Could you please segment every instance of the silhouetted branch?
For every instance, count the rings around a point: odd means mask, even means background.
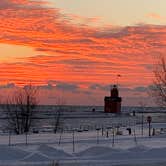
[[[155,66],[155,68],[154,72],[155,76],[154,84],[151,88],[151,92],[152,96],[156,99],[156,103],[161,106],[166,106],[166,58],[163,56],[161,56],[159,60]]]
[[[6,103],[4,106],[4,111],[7,117],[8,126],[7,126],[9,130],[11,130],[18,134],[22,134],[29,131],[33,123],[33,119],[35,111],[34,111],[37,105],[37,89],[31,85],[29,85],[24,88],[20,89],[17,89],[13,95],[7,99]]]

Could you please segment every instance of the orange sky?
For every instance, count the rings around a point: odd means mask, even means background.
[[[41,91],[47,95],[40,95],[42,104],[54,104],[56,93],[67,99],[68,104],[86,104],[99,105],[103,104],[103,96],[109,94],[109,85],[117,82],[116,74],[121,74],[119,81],[121,89],[121,94],[124,99],[123,105],[137,105],[139,101],[142,97],[147,98],[146,88],[151,85],[153,81],[153,66],[154,60],[157,56],[166,52],[166,26],[160,25],[141,24],[130,26],[110,26],[100,27],[74,23],[75,17],[70,17],[61,13],[61,9],[45,6],[44,1],[13,0],[2,0],[0,8],[0,48],[1,52],[0,59],[0,81],[1,91],[5,90],[9,92],[17,86],[23,86],[30,82],[40,87]]]

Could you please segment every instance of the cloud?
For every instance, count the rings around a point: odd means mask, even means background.
[[[110,89],[110,85],[104,85],[106,86],[98,84],[97,84],[93,84],[89,86],[89,89],[92,90],[96,90],[109,91]]]
[[[140,92],[147,92],[148,88],[146,87],[137,87],[132,90],[134,90]]]
[[[49,83],[45,85],[38,85],[38,88],[41,89],[51,90],[57,87],[55,86],[50,83]]]
[[[13,83],[7,83],[9,84],[0,85],[0,89],[7,89],[16,88],[16,85]]]
[[[76,91],[79,87],[77,85],[69,83],[58,83],[56,86],[57,89],[69,91]]]
[[[101,22],[101,18],[99,17],[89,17],[89,18],[73,14],[69,14],[68,13],[67,18],[75,24],[86,25],[96,26]]]
[[[11,0],[2,0],[0,8],[0,42],[3,43],[28,46],[43,53],[30,56],[25,58],[24,55],[15,62],[11,63],[0,63],[0,70],[1,76],[0,80],[2,83],[9,82],[13,82],[18,86],[24,86],[29,80],[41,87],[47,89],[57,88],[61,89],[74,91],[89,92],[89,89],[103,91],[108,89],[108,85],[117,82],[116,74],[120,74],[123,76],[119,80],[120,84],[125,85],[129,88],[147,86],[152,83],[153,73],[151,72],[153,61],[153,57],[162,54],[164,55],[166,51],[166,26],[150,25],[137,25],[122,27],[110,27],[104,28],[91,26],[86,24],[86,20],[84,24],[77,24],[76,18],[63,14],[60,9],[44,6],[47,1]],[[48,84],[48,80],[57,80],[56,84]],[[92,23],[99,20],[91,19]],[[139,92],[142,89],[138,88]]]
[[[39,91],[38,95],[40,103],[41,104],[47,104],[55,104],[58,97],[65,99],[68,104],[82,104],[89,105],[87,104],[99,105],[103,105],[104,103],[104,96],[109,95],[109,91],[110,87],[109,85],[97,84],[93,84],[87,88],[81,88],[81,82],[80,84],[65,82],[60,82],[55,80],[51,80],[47,83],[49,84],[42,85],[38,85],[37,87]],[[120,95],[123,99],[123,105],[138,105],[139,101],[143,98],[145,98],[147,102],[146,104],[148,104],[148,98],[146,94],[149,87],[137,87],[133,88],[125,87],[124,86],[119,88]],[[0,89],[2,93],[3,91],[3,99],[9,95],[10,95],[8,90],[14,90],[14,88],[17,88],[15,84],[11,83],[8,84],[0,85]],[[23,86],[26,87],[27,85]],[[127,93],[128,95],[125,94]]]
[[[147,93],[147,92],[149,88],[149,86],[141,86],[132,88],[125,86],[121,86],[120,84],[119,91],[124,92],[136,92],[134,93],[139,92]],[[110,85],[95,84],[93,84],[89,86],[89,90],[99,90],[107,92],[106,91],[108,92],[110,89]]]
[[[51,80],[49,81],[48,82],[48,83],[44,85],[40,85],[36,86],[40,89],[51,90],[55,89],[54,90],[58,89],[57,90],[67,91],[71,91],[71,92],[75,91],[75,92],[79,90],[79,85],[77,84],[65,82],[60,82],[55,80]]]
[[[160,15],[156,13],[150,13],[146,15],[149,16],[147,17],[154,19],[160,20],[164,18]]]

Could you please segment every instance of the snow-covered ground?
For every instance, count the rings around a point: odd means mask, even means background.
[[[108,129],[108,134],[105,130],[102,137],[102,131],[91,131],[64,133],[63,134],[57,133],[59,134],[46,133],[32,134],[27,136],[27,145],[26,142],[26,135],[0,135],[0,165],[6,166],[13,165],[41,165],[39,166],[46,165],[52,165],[53,161],[58,162],[60,166],[107,166],[116,165],[135,166],[139,165],[158,166],[166,166],[166,135],[164,130],[166,127],[166,123],[156,123],[151,125],[153,129],[154,127],[157,135],[149,137],[148,134],[148,125],[144,124],[143,136],[141,130],[141,125],[133,126],[131,135],[129,135],[126,127],[118,129],[123,132],[123,135],[115,135],[113,140],[113,133],[112,129]],[[161,127],[163,129],[161,132]]]

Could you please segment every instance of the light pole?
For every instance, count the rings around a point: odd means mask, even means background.
[[[151,124],[152,118],[153,117],[149,116],[147,117],[147,121],[149,125],[148,124],[149,128],[149,137],[151,137]]]

